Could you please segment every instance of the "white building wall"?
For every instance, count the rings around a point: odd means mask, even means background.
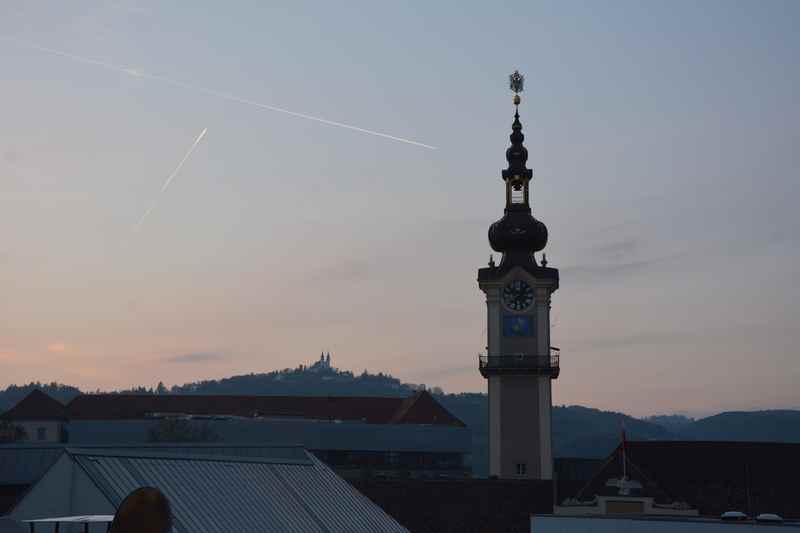
[[[66,454],[62,455],[40,480],[34,485],[12,511],[9,515],[16,520],[33,519],[68,515],[70,506],[69,483],[73,466],[72,461]]]
[[[26,441],[35,442],[59,442],[61,433],[61,422],[57,421],[22,421],[14,423],[23,428],[26,433]],[[42,429],[44,438],[40,438],[39,430]]]
[[[531,516],[531,533],[729,533],[733,530],[737,533],[768,533],[778,531],[782,533],[795,533],[800,532],[800,524],[782,524],[777,530],[775,525],[752,523],[731,523],[718,520],[665,519],[661,520],[625,518],[577,517],[557,516]]]
[[[640,504],[642,509],[640,515],[649,515],[695,517],[700,516],[697,509],[688,508],[684,509],[661,505],[657,505],[652,497],[620,496],[596,496],[597,503],[593,505],[554,505],[554,515],[565,515],[585,517],[588,515],[609,515],[614,513],[609,511],[609,503],[613,504],[623,502],[629,504]]]
[[[539,384],[538,389],[539,396],[538,401],[538,407],[539,413],[538,420],[540,428],[539,438],[540,454],[540,479],[553,480],[553,474],[552,440],[551,423],[552,406],[551,391],[552,383],[549,376],[540,376],[538,379]]]
[[[492,286],[486,288],[487,318],[487,355],[493,356],[502,355],[501,351],[502,327],[502,313],[500,299],[500,294],[501,290],[499,286]]]
[[[488,379],[488,394],[491,399],[489,403],[489,441],[488,445],[489,459],[489,475],[501,475],[501,452],[499,444],[501,437],[500,414],[502,397],[501,390],[501,382],[499,376],[490,376]]]
[[[72,459],[69,454],[64,453],[59,459],[31,489],[8,515],[15,520],[20,520],[67,516],[97,514],[115,514],[115,508],[102,494],[88,476]],[[82,531],[82,526],[76,525],[75,532]],[[67,527],[62,527],[62,531],[72,531]]]

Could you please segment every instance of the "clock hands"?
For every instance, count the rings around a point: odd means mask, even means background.
[[[503,296],[507,306],[514,311],[520,311],[530,306],[533,301],[533,290],[528,284],[521,280],[512,280],[503,290]]]

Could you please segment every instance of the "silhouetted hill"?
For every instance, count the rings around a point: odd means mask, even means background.
[[[562,457],[604,458],[619,444],[623,422],[628,440],[727,440],[800,442],[800,411],[729,412],[695,421],[679,415],[652,417],[642,420],[620,413],[573,405],[569,406],[555,406],[553,412],[553,433],[554,455]],[[382,373],[370,374],[366,370],[360,374],[336,369],[323,359],[311,365],[265,373],[243,375],[166,387],[161,383],[151,388],[139,387],[121,392],[143,394],[173,393],[178,394],[296,395],[333,396],[408,396],[422,386],[402,382],[396,378]],[[430,391],[443,405],[471,428],[473,437],[472,461],[475,475],[485,475],[488,469],[488,402],[485,394],[475,393],[446,394],[434,386]],[[48,384],[32,383],[24,386],[10,386],[0,393],[0,411],[7,410],[36,387],[65,403],[81,392],[76,387],[55,383]]]
[[[690,440],[698,440],[757,441],[782,442],[800,442],[800,411],[794,410],[767,410],[747,412],[726,412],[694,421],[680,433],[681,437]]]
[[[555,406],[553,410],[553,437],[554,455],[560,457],[606,458],[620,442],[622,425],[624,421],[627,438],[631,440],[670,440],[676,437],[660,426],[619,413],[577,406]],[[473,444],[472,449],[473,472],[480,477],[488,473],[488,403],[486,394],[463,393],[435,395],[437,399],[449,410],[463,421],[471,428]]]
[[[695,419],[682,415],[676,414],[671,415],[660,415],[645,417],[643,420],[660,426],[672,432],[680,432],[687,428],[691,424],[695,421]]]
[[[555,456],[570,457],[605,458],[620,443],[623,424],[625,429],[626,438],[630,440],[672,440],[676,436],[658,425],[619,413],[578,406],[555,406],[553,412],[553,430],[554,452]]]
[[[169,392],[175,394],[210,394],[265,395],[350,396],[407,396],[417,390],[417,386],[403,383],[396,378],[382,373],[370,374],[366,370],[358,376],[349,371],[341,371],[317,363],[309,367],[301,366],[296,369],[288,369],[266,373],[235,376],[218,380],[209,380],[172,387]]]

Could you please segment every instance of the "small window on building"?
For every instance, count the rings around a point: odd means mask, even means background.
[[[44,427],[41,427],[37,428],[37,440],[46,440],[47,436],[46,433],[46,428]]]
[[[516,471],[517,475],[527,475],[527,464],[525,463],[518,463],[516,466]]]

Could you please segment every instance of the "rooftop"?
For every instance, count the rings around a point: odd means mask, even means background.
[[[63,443],[39,444],[16,443],[0,446],[0,517],[11,510],[32,485],[38,482],[69,447]],[[80,446],[80,450],[99,454],[138,455],[172,455],[210,457],[226,456],[232,460],[239,461],[251,459],[255,461],[263,460],[275,462],[283,460],[308,461],[304,449],[294,446],[286,446],[220,443],[176,443],[174,444],[153,444],[89,446]]]
[[[10,409],[0,415],[0,419],[7,420],[61,420],[67,417],[66,407],[61,403],[40,390],[35,389],[26,396]]]
[[[800,518],[800,511],[796,503],[796,484],[800,476],[800,443],[677,441],[630,441],[626,443],[627,476],[642,483],[644,491],[661,503],[684,501],[703,515],[717,517],[725,511],[740,510],[752,515],[763,513],[776,513],[786,518]],[[591,500],[595,495],[613,494],[616,490],[606,485],[608,480],[622,477],[622,452],[619,446],[609,457],[590,482],[576,494],[576,500]]]
[[[203,531],[308,531],[361,531],[394,533],[406,530],[310,454],[303,452],[304,458],[262,458],[190,457],[165,454],[156,454],[70,449],[69,453],[101,489],[112,504],[118,506],[129,493],[141,486],[157,486],[170,501],[174,517],[175,533]]]
[[[327,532],[400,533],[407,530],[312,455],[300,448],[278,447],[267,450],[258,457],[216,455],[205,451],[215,449],[211,446],[188,455],[170,447],[81,448],[67,448],[62,461],[68,459],[87,475],[93,491],[98,491],[115,509],[135,489],[145,486],[157,487],[169,500],[173,514],[175,533],[247,531],[280,532],[290,531]],[[70,484],[72,476],[63,476],[64,469],[51,468],[41,480],[51,487],[59,483]],[[25,509],[38,509],[40,505],[26,499],[40,497],[33,490],[18,504]],[[74,499],[83,500],[89,495],[87,486],[77,484],[85,492],[72,494]],[[12,514],[18,520],[40,519],[44,516],[19,516]]]
[[[289,396],[175,395],[92,394],[84,394],[75,398],[65,406],[40,391],[34,391],[1,416],[8,420],[54,419],[85,420],[111,420],[140,419],[163,415],[213,416],[280,418],[296,418],[326,420],[356,421],[371,424],[421,424],[465,427],[464,423],[449,412],[426,391],[422,391],[406,398],[373,397]]]

